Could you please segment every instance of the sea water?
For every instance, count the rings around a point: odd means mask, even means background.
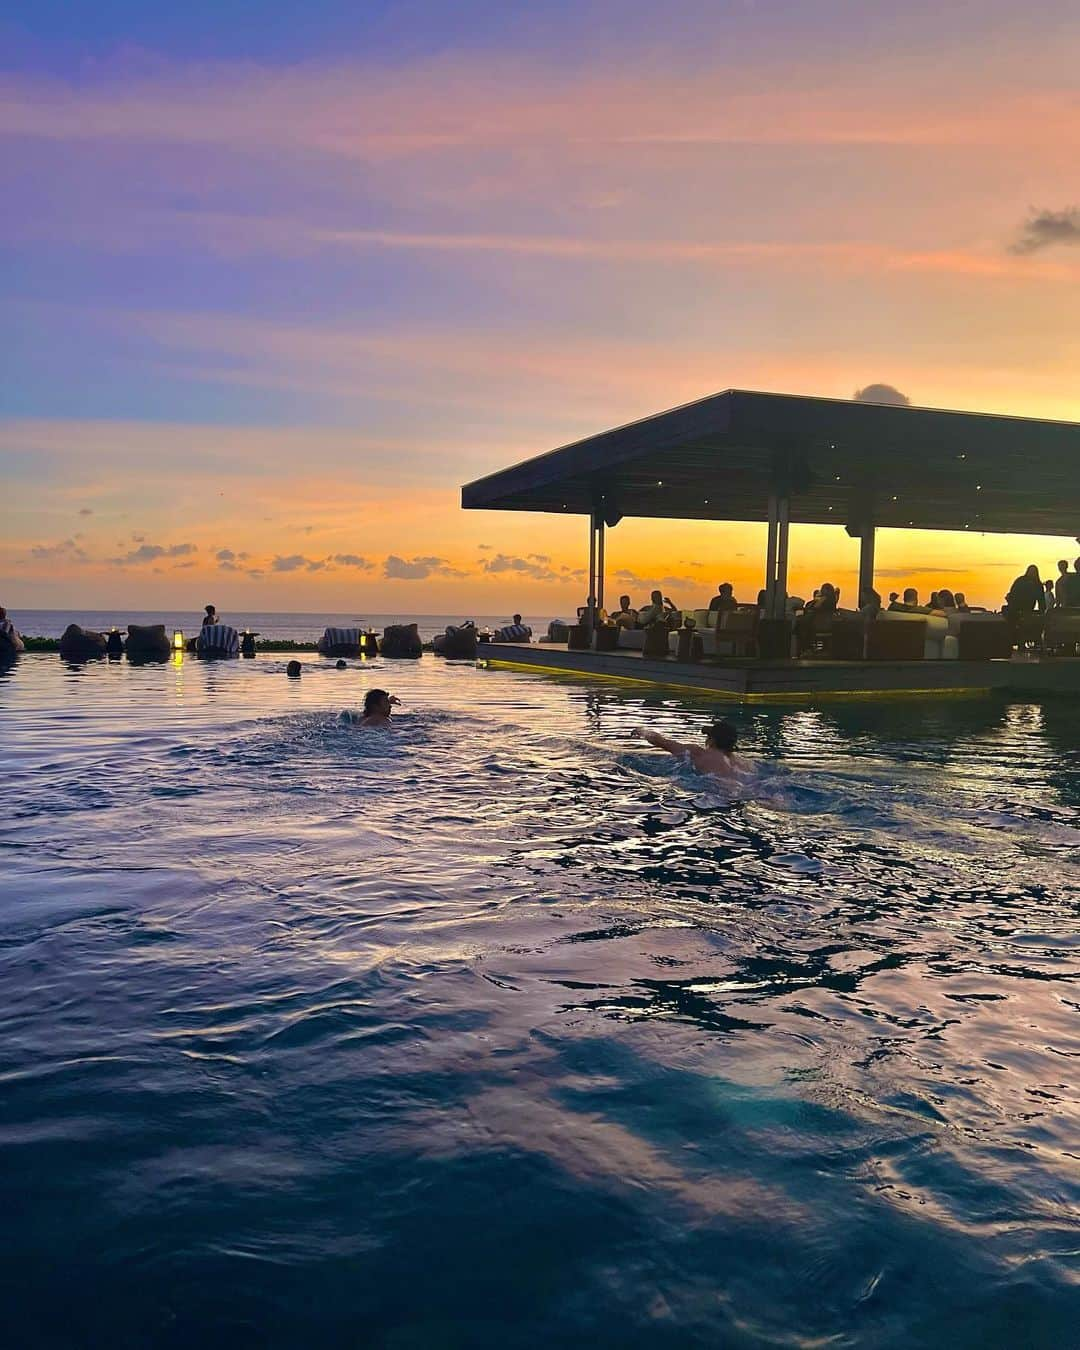
[[[14,1347],[475,1347],[1072,1346],[1080,1323],[1080,705],[953,698],[750,708],[438,661],[352,663],[346,672],[312,658],[292,681],[279,660],[69,667],[53,656],[28,656],[0,678],[0,1200],[5,1344]],[[736,721],[754,774],[734,791],[700,777],[631,735],[641,722],[690,740],[720,711]],[[390,730],[364,731],[340,716],[376,684],[404,700]]]
[[[450,625],[459,625],[470,619],[480,628],[494,630],[511,622],[512,615],[438,615],[409,613],[369,613],[359,610],[344,612],[269,612],[221,607],[220,619],[241,631],[246,629],[256,632],[261,640],[316,642],[327,627],[370,627],[379,634],[389,624],[416,624],[421,638],[427,642]],[[178,629],[193,637],[200,627],[204,612],[188,610],[131,611],[119,608],[110,610],[13,610],[10,615],[21,634],[37,637],[58,638],[71,622],[90,630],[107,632],[114,626],[125,632],[128,624],[164,624],[170,635]],[[524,621],[539,636],[547,631],[550,616],[525,616]]]

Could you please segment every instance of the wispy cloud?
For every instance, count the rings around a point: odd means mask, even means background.
[[[490,574],[513,573],[540,581],[551,581],[556,579],[557,573],[551,569],[551,558],[547,555],[534,554],[523,557],[508,555],[499,552],[493,558],[479,560],[482,572]]]
[[[36,561],[45,562],[60,561],[80,563],[89,561],[88,554],[74,538],[69,538],[52,545],[35,545],[30,549],[31,557]]]
[[[392,554],[385,559],[383,567],[383,576],[389,580],[424,580],[434,576],[456,578],[462,578],[468,573],[452,567],[446,559],[434,556],[422,556],[408,559]]]
[[[330,556],[328,561],[338,566],[363,570],[371,570],[375,565],[362,556],[348,553],[339,553]]]
[[[312,559],[302,555],[295,554],[283,556],[278,555],[273,558],[270,565],[272,571],[279,573],[287,573],[302,570],[315,571],[322,570],[325,566],[325,560]]]
[[[1009,248],[1014,255],[1027,256],[1055,246],[1080,245],[1080,207],[1067,207],[1061,210],[1040,210],[1031,213],[1021,228],[1017,238]]]
[[[188,542],[166,546],[144,543],[124,555],[107,559],[111,565],[120,566],[138,565],[156,561],[160,559],[186,557],[197,552],[197,545]]]

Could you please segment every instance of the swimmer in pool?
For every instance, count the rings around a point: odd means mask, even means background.
[[[635,732],[654,746],[690,763],[697,773],[730,779],[737,778],[744,770],[743,761],[734,755],[737,738],[736,728],[729,722],[722,720],[704,729],[705,745],[701,747],[693,746],[669,739],[659,733],[639,727]]]
[[[379,689],[371,689],[365,696],[363,708],[363,715],[358,724],[362,727],[380,727],[389,725],[393,706],[400,706],[400,700],[386,691]]]

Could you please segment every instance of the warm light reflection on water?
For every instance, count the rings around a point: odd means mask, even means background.
[[[171,1345],[212,1344],[428,1346],[637,1345],[1070,1345],[1075,1334],[1080,1240],[1078,765],[1080,710],[1074,702],[896,701],[732,710],[761,769],[751,789],[731,798],[629,738],[636,723],[688,730],[717,705],[422,660],[347,670],[309,659],[298,682],[275,660],[67,668],[54,657],[29,657],[0,679],[4,902],[0,910],[0,1134],[7,1277],[19,1297],[7,1336],[14,1345]],[[405,700],[393,733],[365,734],[337,717],[376,682]]]

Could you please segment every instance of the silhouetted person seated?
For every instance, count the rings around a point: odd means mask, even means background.
[[[530,640],[532,636],[532,631],[531,627],[524,625],[520,614],[513,614],[511,623],[499,630],[500,640],[507,642],[525,642]]]
[[[834,613],[838,606],[839,592],[837,588],[830,583],[824,583],[821,587],[815,591],[812,599],[804,606],[804,613]]]
[[[1036,564],[1031,564],[1026,570],[1024,574],[1014,580],[1006,598],[1010,618],[1045,610],[1046,602],[1045,592]]]
[[[221,622],[214,605],[206,605],[205,612],[202,622],[202,627],[215,626]]]
[[[642,628],[646,628],[658,622],[662,622],[669,627],[678,627],[679,613],[670,598],[664,596],[660,590],[651,591],[650,603],[639,612],[639,623]]]
[[[639,612],[631,607],[631,599],[628,595],[624,595],[619,598],[619,609],[610,616],[615,625],[622,628],[633,629],[639,625]]]
[[[955,592],[955,608],[958,613],[967,613],[971,612],[966,600],[965,594],[961,592]]]
[[[812,599],[805,605],[801,614],[796,618],[795,629],[798,650],[800,653],[813,647],[817,634],[830,631],[832,618],[836,611],[839,594],[836,587],[829,583],[823,583]]]
[[[732,583],[724,582],[719,585],[717,595],[712,598],[709,605],[710,612],[717,612],[721,614],[737,610],[738,603],[734,596]]]
[[[1036,565],[1032,563],[1019,578],[1015,579],[1006,597],[1006,613],[1014,642],[1022,650],[1037,642],[1042,636],[1041,617],[1046,607],[1046,593]]]
[[[917,589],[908,586],[903,592],[903,601],[895,601],[889,604],[889,610],[893,612],[924,614],[930,613],[929,607],[920,604]]]

